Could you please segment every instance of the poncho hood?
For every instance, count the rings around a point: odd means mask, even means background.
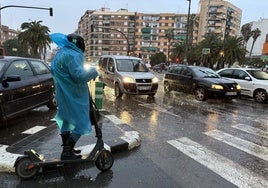
[[[81,49],[77,47],[74,43],[70,42],[67,38],[67,35],[60,33],[54,33],[50,35],[51,40],[60,48],[67,47],[69,47],[75,50],[81,52],[79,53],[83,53]]]

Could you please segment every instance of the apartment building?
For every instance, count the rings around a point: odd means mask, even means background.
[[[86,55],[89,61],[95,61],[102,55],[108,54],[121,55],[133,55],[141,57],[146,60],[149,60],[150,56],[158,52],[162,52],[168,57],[168,61],[170,61],[169,55],[171,54],[173,44],[177,42],[185,43],[187,30],[187,22],[188,14],[162,13],[148,13],[130,12],[126,9],[120,9],[117,11],[112,11],[106,7],[98,10],[88,10],[81,18],[78,25],[78,32],[85,38],[86,46]],[[200,0],[199,5],[199,13],[195,14],[191,13],[188,36],[188,45],[194,45],[203,40],[204,33],[214,32],[222,35],[222,41],[227,35],[234,36],[238,36],[240,32],[241,17],[242,11],[238,8],[226,1],[220,0]],[[174,33],[174,39],[168,41],[166,34],[169,29],[172,29]]]
[[[17,37],[19,33],[19,31],[12,29],[11,30],[8,26],[2,25],[1,24],[0,35],[0,45],[7,40],[9,40]]]
[[[200,42],[204,38],[203,36],[207,33],[213,32],[221,35],[221,39],[224,40],[226,36],[239,36],[240,32],[241,19],[242,15],[242,10],[227,1],[221,0],[200,0],[199,3],[199,14],[200,18],[199,19],[198,38],[198,42]]]
[[[112,54],[115,55],[127,55],[133,52],[134,39],[135,33],[135,12],[129,12],[125,9],[120,9],[117,11],[111,11],[107,8],[103,8],[98,10],[88,10],[81,18],[78,25],[78,32],[85,38],[86,49],[85,53],[88,61],[95,61],[102,55]]]
[[[134,50],[136,54],[139,54],[139,56],[146,60],[149,60],[150,56],[158,52],[163,52],[167,57],[170,60],[169,56],[173,45],[176,42],[181,42],[185,41],[187,29],[186,30],[187,20],[187,14],[183,14],[165,13],[154,14],[136,13],[136,24]],[[166,36],[168,29],[173,29],[174,39],[168,41],[168,38]],[[195,35],[191,42],[196,43],[197,35]],[[195,33],[197,32],[192,32]]]
[[[252,26],[252,30],[256,29],[257,28],[261,31],[260,35],[257,39],[254,44],[254,49],[253,47],[251,56],[258,56],[262,55],[263,46],[264,42],[267,42],[268,26],[268,19],[265,19],[261,18],[257,21],[250,22],[251,26]],[[252,37],[248,40],[246,48],[248,52],[250,52],[252,47],[253,42],[253,38]],[[247,55],[249,55],[248,53]]]
[[[88,10],[81,18],[78,25],[78,32],[85,38],[86,48],[86,54],[88,61],[95,61],[102,55],[110,54],[119,55],[132,55],[141,57],[148,61],[151,55],[157,52],[163,52],[168,58],[170,53],[172,43],[185,40],[186,34],[187,14],[162,13],[154,14],[148,14],[133,12],[129,12],[125,9],[121,9],[117,11],[109,11],[111,9],[103,8],[98,10]],[[174,39],[169,42],[165,36],[168,29],[173,29],[174,33]],[[191,40],[195,44],[197,41],[197,27]]]

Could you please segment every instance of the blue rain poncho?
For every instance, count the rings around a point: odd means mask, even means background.
[[[69,42],[66,35],[59,33],[54,34],[50,35],[50,39],[58,45],[59,49],[57,53],[53,59],[51,65],[51,71],[53,76],[55,87],[56,97],[58,108],[57,114],[55,115],[55,119],[61,131],[61,132],[68,131],[76,134],[83,135],[88,134],[92,131],[89,115],[90,108],[89,107],[89,94],[88,81],[92,80],[98,76],[98,71],[94,68],[90,68],[87,72],[82,65],[85,63],[85,57],[80,49],[73,43]]]

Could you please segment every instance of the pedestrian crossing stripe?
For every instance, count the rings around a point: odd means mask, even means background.
[[[186,155],[208,168],[228,181],[239,187],[248,188],[268,188],[268,180],[263,177],[234,162],[229,159],[218,154],[195,142],[183,136],[182,138],[166,141],[171,145]]]
[[[248,133],[263,137],[264,138],[268,139],[268,132],[266,131],[261,130],[257,128],[252,127],[245,124],[238,124],[233,126],[232,127],[234,128]]]
[[[23,133],[22,131],[22,134],[34,134],[48,127],[44,126],[35,126],[31,128],[27,130],[26,129]]]
[[[208,132],[203,133],[215,139],[234,147],[239,149],[245,152],[260,158],[266,161],[268,161],[268,148],[263,146],[261,146],[243,139],[233,136],[229,134],[216,129]]]

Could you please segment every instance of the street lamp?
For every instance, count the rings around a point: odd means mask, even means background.
[[[1,17],[1,10],[7,8],[15,7],[16,8],[25,8],[36,9],[49,10],[50,17],[51,16],[53,16],[53,8],[36,7],[28,6],[11,5],[10,5],[5,6],[1,7],[0,8],[0,47],[2,44],[2,32]]]
[[[185,1],[189,1],[188,11],[187,18],[187,26],[186,30],[187,28],[186,34],[185,49],[185,58],[187,58],[188,46],[189,41],[188,43],[189,37],[189,27],[190,15],[191,1],[192,0],[187,0]]]

